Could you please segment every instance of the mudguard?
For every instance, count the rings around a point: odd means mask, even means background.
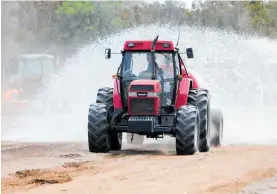
[[[200,81],[199,75],[198,77],[196,73],[191,71],[192,70],[188,71],[188,75],[187,75],[185,70],[182,66],[182,73],[184,77],[192,80],[192,87],[193,89],[197,89],[200,88],[199,79]]]
[[[122,102],[120,94],[120,83],[119,79],[115,79],[114,82],[113,93],[113,97],[114,109],[122,109]]]
[[[189,93],[191,82],[192,80],[188,78],[181,78],[183,79],[179,82],[178,93],[177,91],[176,105],[176,109],[178,109],[182,106],[187,104],[188,93]]]

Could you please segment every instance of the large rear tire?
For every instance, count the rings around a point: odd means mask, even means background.
[[[211,140],[211,145],[215,147],[218,147],[222,145],[223,133],[223,112],[221,110],[217,109],[212,109],[211,112],[211,120],[213,125],[214,131],[213,136]]]
[[[182,106],[177,113],[176,124],[176,151],[177,155],[192,155],[196,153],[198,149],[199,128],[199,116],[197,107],[193,106]]]
[[[198,89],[200,90],[190,90],[188,96],[188,100],[187,104],[189,105],[196,106],[198,109],[200,117],[200,128],[199,147],[199,151],[202,152],[208,152],[210,149],[210,110],[209,95],[207,90],[203,89]]]
[[[106,104],[97,103],[95,104],[90,105],[88,119],[88,143],[89,151],[91,152],[102,153],[106,153],[110,151],[110,136],[108,132],[107,108]]]
[[[113,112],[113,88],[108,87],[104,87],[99,89],[97,94],[96,103],[103,103],[107,105],[107,109],[112,112]]]
[[[102,103],[106,105],[107,106],[108,118],[108,123],[110,124],[112,113],[114,112],[113,97],[113,88],[108,87],[104,87],[99,89],[97,94],[96,103]],[[122,132],[118,132],[110,130],[110,139],[111,143],[110,150],[121,150],[122,146]]]

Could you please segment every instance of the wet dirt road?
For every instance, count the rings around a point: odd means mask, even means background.
[[[71,194],[84,193],[110,194],[114,193],[133,194],[147,193],[152,194],[166,194],[170,193],[183,194],[196,194],[205,193],[221,194],[240,193],[243,188],[251,182],[274,176],[277,168],[277,146],[234,145],[224,146],[220,148],[213,148],[211,152],[207,153],[198,153],[193,156],[175,156],[174,143],[165,143],[145,144],[141,148],[125,145],[122,151],[105,154],[99,154],[89,153],[86,142],[78,143],[14,143],[2,142],[2,193],[41,193],[67,193]],[[277,189],[272,186],[271,190]]]

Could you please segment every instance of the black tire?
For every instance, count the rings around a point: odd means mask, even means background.
[[[107,105],[107,109],[111,112],[113,112],[113,88],[107,87],[103,87],[105,88],[100,88],[98,91],[96,99],[96,103],[103,103]]]
[[[131,133],[127,133],[126,135],[127,143],[130,144],[139,145],[143,145],[145,137],[144,139],[144,136],[136,134],[134,134],[134,138],[132,142],[131,141],[131,135],[132,135]]]
[[[223,112],[221,110],[217,109],[212,109],[211,112],[211,121],[214,127],[213,126],[214,130],[213,136],[211,140],[211,145],[215,147],[218,147],[222,145],[223,133]]]
[[[198,149],[199,128],[199,116],[197,107],[193,106],[183,106],[178,110],[176,118],[176,151],[177,155],[192,155],[196,153]]]
[[[110,150],[121,150],[122,146],[122,133],[120,132],[121,133],[117,132],[113,131],[114,132],[110,132]]]
[[[108,87],[104,87],[99,89],[97,94],[96,103],[103,103],[107,106],[108,118],[108,124],[110,124],[111,118],[112,113],[114,112],[113,99],[113,88]],[[121,150],[122,146],[122,132],[118,132],[110,130],[108,130],[112,132],[110,132],[110,142],[111,140],[110,150]]]
[[[110,150],[110,136],[108,132],[107,108],[108,107],[104,104],[100,103],[95,103],[97,104],[92,104],[89,109],[88,122],[88,144],[89,150],[90,152],[103,153],[108,153]]]
[[[201,152],[208,152],[210,149],[210,123],[210,107],[209,96],[208,91],[203,89],[198,89],[200,90],[190,90],[188,96],[188,100],[187,104],[190,105],[196,106],[198,109],[200,117],[200,130],[199,145],[198,145],[200,153]]]

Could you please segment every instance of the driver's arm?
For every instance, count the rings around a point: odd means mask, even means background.
[[[159,68],[157,65],[157,74],[162,78],[160,79],[164,79],[164,72],[162,68]]]

